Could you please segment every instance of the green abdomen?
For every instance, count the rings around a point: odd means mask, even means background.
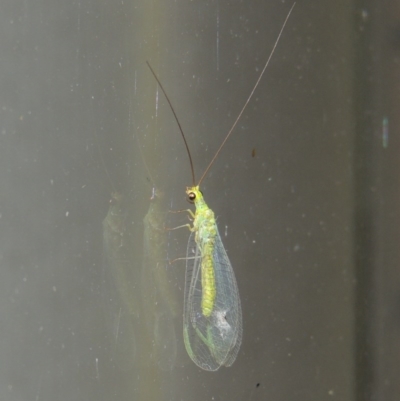
[[[213,258],[214,245],[214,241],[210,240],[209,242],[204,245],[201,269],[202,279],[202,300],[201,304],[202,312],[205,317],[209,317],[213,311],[216,294],[215,277]]]

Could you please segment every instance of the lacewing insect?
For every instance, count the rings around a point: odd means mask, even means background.
[[[208,371],[214,371],[223,366],[231,366],[237,357],[242,341],[242,312],[238,288],[234,272],[224,247],[218,230],[214,213],[207,205],[200,189],[200,185],[232,133],[254,93],[274,53],[283,31],[295,4],[295,2],[286,17],[270,54],[250,94],[228,133],[197,184],[195,178],[193,162],[186,139],[175,111],[159,79],[148,62],[148,66],[165,96],[177,123],[189,157],[193,185],[185,190],[189,201],[195,205],[196,211],[187,210],[193,220],[192,225],[186,225],[191,232],[187,246],[183,325],[183,330],[185,346],[189,356],[197,366]]]

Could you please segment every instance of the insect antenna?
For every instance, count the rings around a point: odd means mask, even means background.
[[[148,61],[146,61],[147,64],[157,82],[161,89],[171,109],[177,123],[185,145],[188,155],[190,163],[192,176],[193,184],[194,187],[196,185],[195,180],[195,176],[193,163],[191,155],[186,138],[185,137],[183,130],[170,100],[159,79]]]
[[[292,6],[288,13],[279,33],[271,52],[263,69],[250,94],[236,119],[228,133],[209,164],[206,169],[199,181],[197,185],[199,186],[203,180],[224,146],[226,142],[232,133],[246,108],[253,95],[261,80],[264,73],[268,66],[277,46],[287,22],[294,7],[296,3],[296,1]]]

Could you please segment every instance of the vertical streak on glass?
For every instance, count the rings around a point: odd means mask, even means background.
[[[371,24],[365,25],[362,34],[358,29],[360,22],[360,15],[354,19],[356,36],[354,49],[355,53],[355,86],[356,108],[355,113],[356,119],[355,148],[355,204],[354,209],[355,271],[357,282],[355,293],[355,401],[372,399],[376,378],[374,369],[375,357],[373,350],[373,321],[371,312],[374,303],[373,274],[374,262],[376,249],[374,241],[374,198],[370,189],[373,184],[373,139],[374,135],[373,128],[372,113],[365,113],[365,110],[373,109],[373,89],[371,85],[370,72],[373,68],[373,63],[371,51],[372,28]],[[365,5],[365,2],[358,2],[359,6]]]
[[[387,117],[385,117],[383,118],[382,127],[382,144],[383,148],[387,149],[389,142],[389,122]]]
[[[158,111],[159,99],[159,91],[157,86],[156,97],[155,108],[156,113],[155,115],[157,120],[158,115]]]
[[[216,32],[216,51],[217,67],[217,71],[219,71],[219,41],[220,27],[219,4],[219,0],[217,0],[217,14],[216,23],[217,27]]]
[[[134,95],[136,95],[137,87],[137,70],[135,70],[134,77]]]

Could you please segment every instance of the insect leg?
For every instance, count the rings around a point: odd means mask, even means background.
[[[191,209],[182,209],[184,210],[179,210],[175,211],[169,210],[169,213],[178,213],[187,212],[192,216],[190,217],[195,218],[195,215]]]

